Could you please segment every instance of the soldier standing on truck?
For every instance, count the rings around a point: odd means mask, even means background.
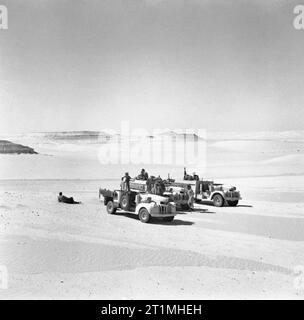
[[[148,178],[146,182],[147,190],[148,193],[150,193],[152,192],[153,182],[153,177],[151,176],[149,177]]]
[[[131,177],[130,177],[128,172],[126,172],[124,177],[122,179],[122,185],[121,183],[122,190],[126,191],[130,191],[130,181]]]

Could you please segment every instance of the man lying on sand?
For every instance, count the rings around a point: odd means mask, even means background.
[[[70,197],[70,198],[63,195],[61,191],[60,193],[59,191],[58,202],[61,202],[71,204],[80,204],[81,202],[74,201],[73,197]]]

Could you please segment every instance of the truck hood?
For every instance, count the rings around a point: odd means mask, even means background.
[[[148,193],[144,193],[146,194],[141,194],[141,199],[144,200],[148,200],[146,199],[151,198],[151,200],[156,202],[157,203],[167,203],[169,202],[169,198],[167,197],[157,195]]]

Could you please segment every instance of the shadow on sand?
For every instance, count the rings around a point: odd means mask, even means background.
[[[184,214],[199,213],[210,214],[214,214],[217,212],[209,211],[208,209],[195,208],[195,209],[190,210],[192,211],[178,211],[178,214]]]
[[[237,207],[246,207],[251,208],[254,206],[250,205],[237,205]]]
[[[162,220],[163,219],[152,218],[151,223],[154,224],[170,226],[189,226],[194,224],[195,223],[190,221],[180,220],[175,218],[174,220],[170,222]]]
[[[151,224],[156,224],[170,226],[178,226],[182,225],[186,226],[187,225],[189,226],[194,224],[194,222],[187,221],[176,219],[176,216],[174,220],[170,222],[162,220],[161,218],[152,218],[150,221]],[[135,214],[131,212],[123,212],[119,211],[121,212],[116,212],[115,215],[117,215],[132,219],[139,220],[138,216]]]
[[[214,207],[214,206],[213,202],[209,201],[204,201],[202,200],[196,203],[202,205],[210,206]],[[230,206],[232,207],[230,208],[245,207],[251,208],[254,206],[250,205],[242,205],[238,204],[237,206]],[[230,207],[229,205],[224,205],[224,207]]]

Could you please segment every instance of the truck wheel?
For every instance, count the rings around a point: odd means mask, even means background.
[[[145,208],[141,208],[143,209],[140,209],[139,213],[139,217],[140,221],[144,223],[148,223],[150,219],[150,215],[147,209]]]
[[[129,196],[126,194],[122,196],[121,201],[121,208],[125,211],[129,211],[130,207],[130,205]]]
[[[174,216],[170,216],[172,217],[166,217],[162,219],[165,221],[172,222],[174,220]]]
[[[190,206],[187,204],[181,204],[181,210],[189,210]]]
[[[214,206],[218,207],[222,207],[224,204],[224,200],[222,196],[219,194],[215,194],[217,195],[214,195],[212,199],[213,201]]]
[[[116,209],[114,205],[113,201],[109,201],[106,206],[107,212],[109,214],[115,214],[116,210]]]
[[[231,206],[237,206],[238,202],[238,200],[227,200],[227,201],[230,207]]]

